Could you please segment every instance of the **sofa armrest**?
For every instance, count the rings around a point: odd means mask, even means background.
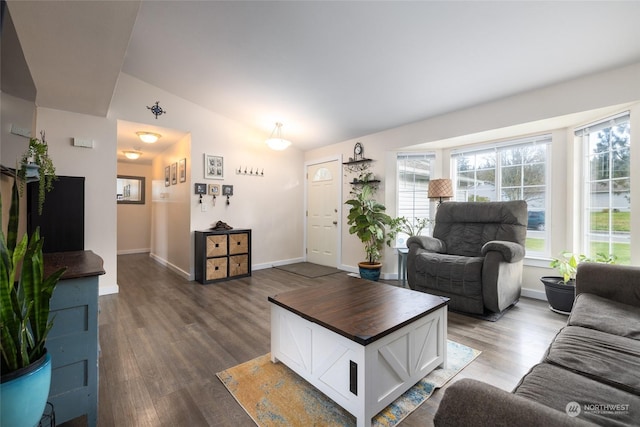
[[[407,246],[410,250],[412,245],[416,245],[418,248],[433,252],[446,253],[446,246],[445,242],[441,240],[434,237],[428,236],[411,236],[407,241]]]
[[[497,251],[501,253],[505,261],[510,263],[517,262],[523,259],[525,255],[525,250],[524,246],[514,242],[504,241],[497,241],[490,241],[483,245],[481,252],[482,256],[486,256],[489,251]]]
[[[640,306],[640,267],[585,262],[578,265],[576,277],[576,295],[582,293],[591,293],[607,299],[635,306]]]
[[[595,426],[593,424],[581,419],[570,417],[564,413],[523,397],[510,393],[485,383],[471,379],[461,379],[448,386],[440,403],[434,418],[435,427],[482,426],[507,427],[518,426],[522,427],[557,426]]]

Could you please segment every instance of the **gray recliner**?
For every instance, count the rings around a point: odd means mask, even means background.
[[[520,298],[527,223],[527,205],[524,200],[503,202],[444,202],[438,208],[433,236],[416,236],[408,239],[407,275],[410,289],[417,290],[450,298],[449,307],[453,310],[479,314],[502,311]]]

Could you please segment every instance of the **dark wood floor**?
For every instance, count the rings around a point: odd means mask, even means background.
[[[308,286],[319,286],[332,280],[331,276],[312,279],[274,269],[255,271],[252,277],[205,286],[187,281],[153,261],[145,254],[118,256],[118,274],[119,294],[100,297],[99,426],[250,426],[255,425],[215,376],[217,372],[264,354],[270,351],[270,314],[267,296]],[[544,302],[524,298],[497,322],[489,322],[449,312],[448,338],[483,351],[482,355],[453,379],[467,377],[479,379],[510,391],[528,369],[540,360],[547,346],[566,321],[566,317],[550,311]],[[401,424],[406,427],[430,425],[443,391],[438,389],[431,398]],[[82,425],[82,419],[66,425]]]

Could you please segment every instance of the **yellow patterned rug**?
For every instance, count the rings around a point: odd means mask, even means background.
[[[260,427],[302,426],[356,426],[355,418],[280,362],[275,364],[270,361],[270,354],[265,355],[218,373],[217,376],[242,407]],[[480,351],[449,340],[447,347],[448,368],[444,369],[438,368],[424,378],[377,415],[372,422],[372,426],[395,426],[428,399],[435,389],[442,387],[452,378],[479,355]]]

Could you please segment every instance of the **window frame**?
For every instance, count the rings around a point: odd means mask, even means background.
[[[493,184],[493,194],[489,201],[498,201],[503,200],[504,193],[502,180],[506,167],[519,166],[521,170],[520,186],[509,186],[506,188],[520,188],[520,194],[522,198],[526,188],[543,187],[544,191],[544,200],[541,208],[537,207],[532,210],[532,206],[527,206],[530,212],[541,210],[545,213],[544,230],[534,230],[527,228],[527,239],[542,239],[542,250],[534,250],[528,247],[526,258],[546,258],[550,257],[551,245],[550,239],[551,201],[550,182],[552,159],[552,133],[546,132],[542,134],[531,136],[487,143],[469,147],[461,147],[451,151],[451,167],[454,189],[454,201],[467,201],[468,197],[464,200],[460,200],[458,160],[462,158],[490,153],[494,153],[493,166],[494,173]],[[502,159],[504,153],[520,146],[544,145],[544,160],[537,163],[544,164],[544,185],[524,185],[524,169],[526,165],[523,161],[517,165],[504,165]],[[477,190],[472,194],[475,200],[482,196]],[[477,170],[487,170],[474,167],[474,180],[477,180]]]

